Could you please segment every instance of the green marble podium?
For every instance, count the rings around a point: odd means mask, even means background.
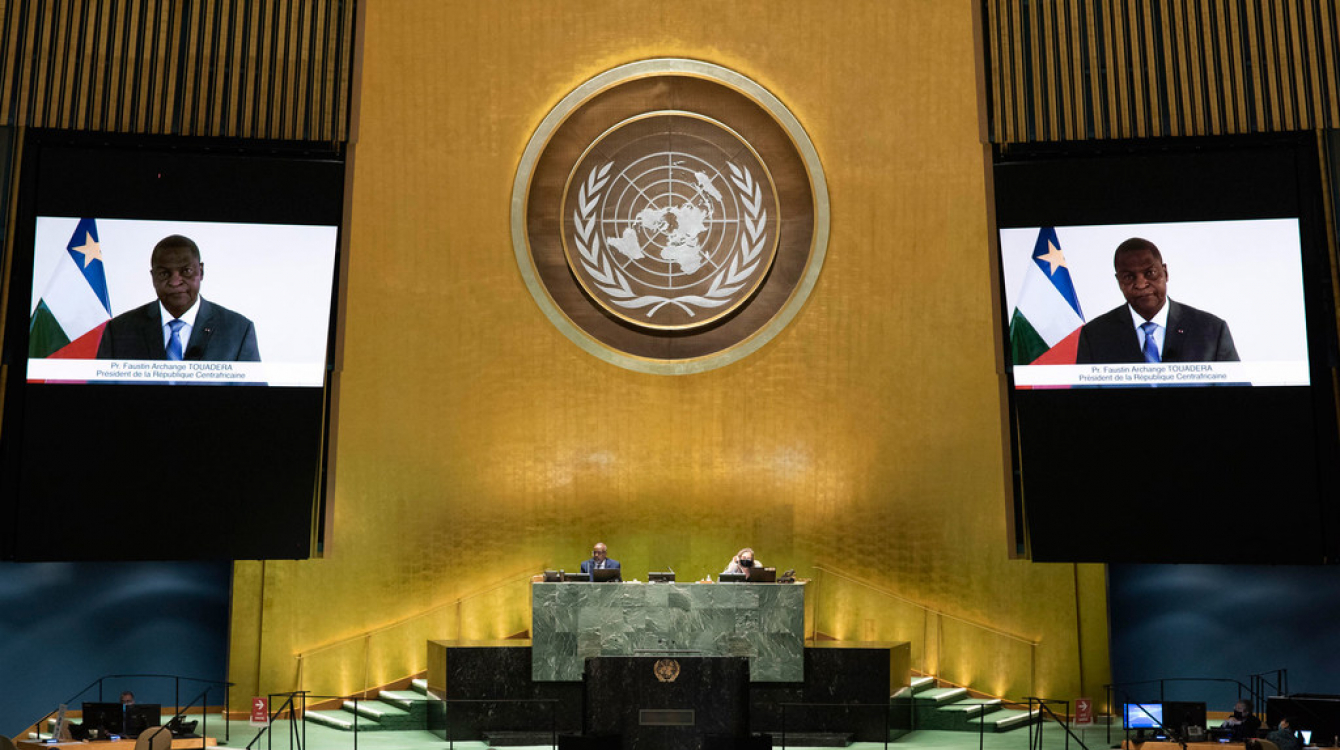
[[[801,682],[804,677],[804,608],[805,584],[691,583],[627,583],[532,583],[532,679],[537,682],[581,681],[586,657],[675,655],[690,656],[749,656],[751,682]]]

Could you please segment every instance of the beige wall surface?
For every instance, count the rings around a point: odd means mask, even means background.
[[[913,641],[912,666],[1009,697],[1099,695],[1108,674],[1103,569],[1008,560],[1000,395],[995,363],[984,152],[979,139],[972,3],[968,0],[737,1],[511,0],[504,2],[403,0],[368,3],[349,247],[347,306],[332,537],[325,559],[236,564],[230,673],[238,710],[250,695],[300,688],[339,695],[423,670],[427,639],[505,637],[530,627],[525,575],[545,567],[574,569],[600,539],[632,578],[671,567],[685,580],[718,573],[738,547],[752,545],[763,562],[817,579],[808,628],[836,638]],[[653,57],[689,57],[732,68],[768,88],[796,114],[817,148],[830,188],[832,227],[826,263],[810,298],[788,329],[742,362],[695,376],[658,376],[625,371],[586,354],[548,322],[522,283],[510,237],[510,197],[520,155],[541,118],[576,85],[613,66]]]

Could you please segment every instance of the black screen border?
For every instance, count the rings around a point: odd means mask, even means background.
[[[1340,559],[1340,514],[1335,507],[1340,458],[1335,406],[1337,342],[1318,143],[1313,132],[1256,136],[1166,139],[997,146],[993,152],[994,232],[1002,228],[1287,218],[1299,219],[1311,387],[1019,391],[1014,388],[1008,342],[1009,311],[1000,270],[997,265],[998,321],[1009,423],[1013,510],[1017,520],[1015,546],[1036,562],[1321,563]],[[1082,420],[1101,424],[1122,414],[1161,413],[1153,444],[1182,445],[1198,439],[1223,450],[1196,450],[1196,459],[1248,455],[1228,441],[1245,428],[1269,427],[1282,408],[1292,429],[1279,443],[1257,445],[1268,455],[1292,462],[1293,473],[1275,479],[1236,465],[1251,480],[1200,494],[1178,508],[1167,494],[1133,502],[1111,479],[1073,468],[1060,470],[1059,481],[1041,483],[1039,453],[1069,447],[1088,470],[1103,461],[1082,451],[1117,452],[1138,442],[1131,432],[1087,440],[1079,433],[1039,441],[1040,419],[1067,419],[1066,412],[1078,410]],[[1158,478],[1182,489],[1198,487],[1194,469],[1162,465]],[[1174,421],[1169,411],[1187,410],[1206,420],[1198,432]],[[1270,543],[1269,524],[1290,531]],[[1066,484],[1074,488],[1069,498],[1058,497]]]
[[[320,543],[328,451],[330,447],[331,383],[338,341],[346,184],[344,145],[161,136],[94,134],[29,128],[24,137],[7,286],[7,321],[1,357],[6,369],[0,465],[0,559],[23,561],[79,560],[306,559]],[[339,227],[332,287],[323,388],[287,388],[136,385],[47,385],[26,383],[28,309],[32,287],[34,230],[37,215],[133,219],[324,225]],[[99,459],[47,481],[39,475],[56,465],[56,432],[41,423],[81,418],[95,408],[112,429],[146,443],[171,442],[172,428],[151,418],[155,412],[190,414],[198,429],[186,436],[194,459],[151,479],[117,467],[117,462],[140,461],[146,449],[115,445]],[[153,531],[151,542],[134,543]]]

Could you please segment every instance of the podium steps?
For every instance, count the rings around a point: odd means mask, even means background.
[[[894,695],[895,699],[912,699],[915,729],[973,732],[1001,733],[1025,727],[1040,720],[1039,711],[1005,707],[1000,699],[975,698],[963,687],[939,687],[933,677],[918,677],[913,680],[911,685]]]
[[[426,680],[416,679],[411,682],[411,689],[407,691],[380,690],[376,699],[353,701],[345,701],[340,710],[308,710],[305,715],[306,720],[328,727],[345,731],[379,731],[422,730],[427,729],[427,703],[428,699]]]

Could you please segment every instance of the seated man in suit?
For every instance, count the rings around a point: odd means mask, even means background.
[[[620,570],[620,563],[616,560],[608,558],[607,553],[607,546],[603,543],[598,543],[593,546],[592,558],[582,561],[580,565],[580,572],[586,574],[591,573],[593,569],[608,569]],[[621,581],[621,572],[612,580],[615,581]]]
[[[182,235],[171,235],[158,242],[151,255],[151,277],[158,300],[115,316],[103,331],[97,354],[98,359],[240,361],[261,361],[253,323],[244,316],[201,298],[199,292],[205,269],[196,242]]]
[[[1120,363],[1239,361],[1227,322],[1213,315],[1167,298],[1168,270],[1157,247],[1150,240],[1131,238],[1121,243],[1115,251],[1114,260],[1115,274],[1127,303],[1084,324],[1078,342],[1076,364],[1113,364]]]

